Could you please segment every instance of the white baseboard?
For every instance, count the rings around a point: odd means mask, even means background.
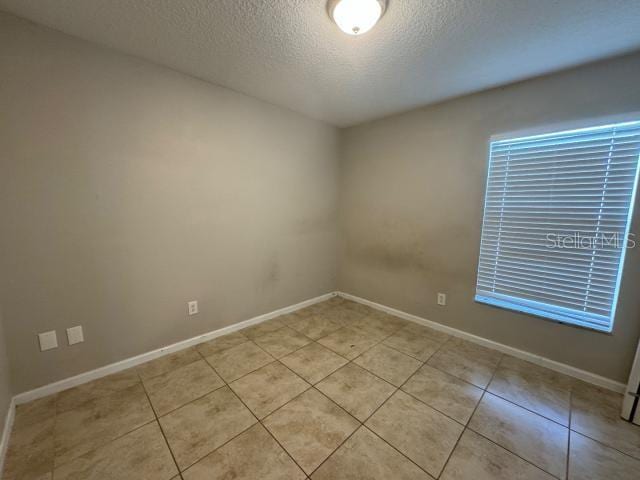
[[[422,318],[414,315],[343,292],[336,292],[339,296],[394,315],[407,320],[427,326],[434,329],[513,356],[598,386],[620,393],[624,393],[626,388],[625,384],[554,360],[503,344]]]
[[[343,292],[332,292],[289,306],[216,330],[93,370],[47,385],[14,396],[10,404],[0,442],[0,473],[2,471],[15,415],[15,406],[44,397],[141,364],[233,332],[303,308],[338,295],[342,297],[394,315],[399,317],[499,351],[604,388],[621,393],[625,391],[625,384],[537,355],[422,318],[414,315]]]
[[[331,298],[338,294],[332,292],[292,305],[216,330],[152,351],[114,363],[50,384],[17,395],[12,399],[16,406],[21,404],[59,392],[91,381],[141,364],[165,355],[170,354],[250,326]]]
[[[4,471],[4,465],[5,459],[9,444],[10,436],[13,426],[15,415],[15,402],[13,398],[9,405],[4,424],[4,427],[2,432],[2,436],[0,440],[0,477]]]
[[[16,395],[13,399],[10,412],[13,416],[14,406],[38,399],[141,364],[168,354],[176,352],[247,327],[308,306],[328,299],[336,295],[429,327],[449,334],[502,352],[599,386],[621,393],[625,391],[626,385],[590,372],[531,353],[450,327],[368,300],[343,292],[332,292],[289,306],[213,331],[182,341],[84,373]]]

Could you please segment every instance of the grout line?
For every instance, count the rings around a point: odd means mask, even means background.
[[[519,454],[500,444],[492,439],[468,426],[469,425],[486,394],[493,395],[488,389],[499,370],[499,368],[506,354],[503,354],[491,377],[486,387],[471,416],[460,437],[468,430],[478,435],[502,449],[512,454],[528,464],[532,465],[539,470],[555,478],[557,477]],[[452,451],[441,473],[444,471],[450,460],[458,444],[460,439],[459,439]],[[520,406],[515,404],[513,405]]]
[[[203,460],[210,455],[239,437],[258,424],[260,422],[255,422],[246,428],[224,442],[206,453],[201,457],[200,457],[181,470],[178,466],[178,470],[180,474],[185,472],[192,467]]]
[[[51,472],[53,476],[56,469],[63,465],[65,465],[88,453],[92,452],[105,447],[110,444],[152,423],[158,421],[154,410],[141,382],[139,382],[149,403],[151,410],[154,415],[154,419],[145,422],[95,447],[84,453],[59,464],[55,464],[56,457],[55,448],[53,454],[53,468]],[[104,395],[90,399],[69,410],[65,410],[62,414],[72,411],[85,405],[93,400],[104,398],[110,395],[116,394],[128,389],[132,388],[138,385],[137,383],[126,388],[112,392],[107,395]],[[57,393],[56,395],[56,409],[52,439],[55,446],[56,430],[59,415],[57,412]]]
[[[569,429],[569,434],[573,433],[584,437],[597,443],[603,447],[616,451],[618,453],[637,461],[640,461],[640,456],[637,457],[625,452],[620,450],[617,448],[605,443],[602,441],[585,434],[577,430]],[[634,424],[634,428],[636,428],[635,426]]]
[[[257,416],[232,388],[228,385],[225,380],[225,383],[229,389],[233,394],[244,406],[254,417],[258,423],[252,425],[252,427],[258,424],[269,434],[280,447],[291,459],[294,463],[306,477],[307,474],[304,470],[293,457],[275,437],[265,425],[264,425],[262,420],[257,417]],[[302,392],[296,396],[296,398],[301,395],[310,389],[306,389]],[[223,446],[220,446],[213,451],[215,451]],[[279,360],[275,360],[283,365]],[[225,443],[228,443],[234,439],[232,439]],[[271,413],[264,417],[267,418]],[[198,462],[202,460],[199,458]],[[212,452],[206,455],[214,453]],[[235,439],[237,437],[237,436],[233,438]],[[309,387],[312,388],[314,387]],[[278,407],[281,408],[283,407]],[[272,412],[273,413],[276,411]]]
[[[468,420],[456,442],[453,449],[452,449],[439,474],[438,475],[438,479],[445,470],[454,452],[457,448],[461,438],[469,427],[468,426],[476,413],[487,391],[486,389],[483,389],[481,396],[474,408]],[[495,368],[489,381],[487,384],[487,389],[489,385],[490,385],[498,371],[499,366],[502,360],[501,356],[500,360]]]
[[[155,421],[157,424],[167,447],[176,467],[178,473],[180,476],[180,469],[176,459],[173,451],[169,443],[165,432],[160,422],[155,408],[152,403],[148,392],[140,375],[138,373],[138,376],[144,392],[155,417]]]
[[[553,423],[568,430],[569,430],[569,426],[559,422],[544,415],[523,405],[519,404],[512,400],[498,393],[491,391],[487,387],[486,392],[506,402],[516,406],[526,411],[544,419]],[[570,409],[569,414],[570,416]]]
[[[442,342],[434,352],[424,361],[417,359],[423,363],[416,371],[405,380],[400,387],[396,387],[395,391],[377,408],[372,413],[363,423],[363,426],[377,437],[412,463],[418,468],[423,471],[428,475],[431,476],[429,472],[410,458],[410,457],[381,436],[373,429],[367,426],[366,422],[374,416],[398,391],[402,391],[403,393],[408,394],[401,389],[417,372],[421,368],[426,364],[428,360],[440,350],[448,340]],[[430,408],[432,407],[421,400],[417,399],[416,400]],[[457,441],[456,444],[450,453],[451,454],[457,445]],[[402,353],[405,353],[398,350],[395,351]],[[463,431],[460,436],[461,436],[464,431],[464,425],[463,427]],[[455,423],[459,424],[461,423],[457,422]],[[434,409],[440,413],[438,410]],[[444,465],[442,470],[444,470]]]
[[[343,441],[339,443],[333,451],[329,454],[327,456],[310,474],[308,474],[309,478],[319,470],[338,450],[357,432],[362,428],[365,428],[363,423],[356,419],[359,423],[358,427],[354,429],[354,431],[349,434]],[[334,403],[336,403],[333,400],[329,399]]]
[[[355,419],[360,422],[361,426],[355,430],[339,445],[334,449],[312,473],[314,473],[327,461],[332,457],[334,453],[354,435],[358,431],[363,427],[375,435],[405,458],[415,465],[422,471],[423,471],[429,475],[429,473],[417,464],[406,455],[377,434],[377,433],[370,428],[366,426],[366,422],[376,414],[400,389],[400,388],[383,379],[367,369],[354,363],[354,360],[358,358],[376,346],[381,344],[388,338],[394,335],[404,327],[400,327],[392,333],[388,335],[353,359],[348,361],[342,368],[351,363],[362,368],[369,373],[375,376],[395,388],[394,391],[377,407],[372,412],[367,418],[362,421]],[[329,396],[328,398],[333,401]]]
[[[234,391],[230,387],[222,377],[219,377],[223,380],[224,384],[221,388],[227,388],[245,407],[254,418],[256,422],[251,424],[251,425],[221,444],[205,454],[187,466],[181,471],[178,465],[178,470],[180,475],[184,472],[210,455],[214,452],[223,447],[237,438],[259,423],[259,419],[255,415],[242,401]],[[218,376],[220,376],[215,369],[211,367]],[[193,401],[183,405],[183,406],[187,405],[193,402]]]
[[[512,400],[511,399],[493,391],[489,390],[492,381],[499,369],[503,359],[508,354],[501,354],[500,359],[495,368],[491,378],[485,387],[481,387],[458,377],[450,373],[435,366],[428,364],[429,360],[438,353],[441,348],[439,348],[438,351],[434,352],[428,360],[424,362],[422,366],[426,365],[454,378],[474,387],[485,391],[505,401],[523,409],[529,412],[552,422],[562,427],[569,429],[569,425],[564,424],[546,416],[538,412],[520,404]],[[571,402],[569,408],[569,418],[571,415]],[[569,393],[571,396],[571,389],[569,389]],[[445,412],[440,412],[444,414],[448,416]],[[434,408],[439,411],[436,407],[431,407]]]
[[[192,403],[197,401],[225,387],[227,385],[222,385],[218,387],[199,396],[192,399],[166,412],[159,414],[154,410],[158,419],[163,418],[175,412],[185,406]]]
[[[135,427],[128,431],[93,448],[88,451],[67,460],[59,464],[55,465],[55,451],[54,454],[54,470],[62,466],[70,463],[87,454],[103,448],[109,445],[114,442],[119,440],[126,436],[151,424],[156,422],[156,418],[155,418]]]
[[[470,432],[481,437],[492,444],[514,456],[531,466],[535,467],[539,471],[544,473],[544,474],[554,478],[560,480],[557,476],[552,474],[545,470],[541,467],[533,463],[529,460],[523,457],[519,454],[510,450],[504,446],[483,434],[476,431],[468,427],[464,430],[463,435],[467,430]]]
[[[371,428],[366,425],[362,425],[365,428],[394,450],[422,471],[426,473],[429,477],[434,478],[426,469],[419,465],[413,460],[383,437],[376,432]]]

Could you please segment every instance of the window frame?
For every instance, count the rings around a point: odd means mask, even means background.
[[[480,226],[480,237],[478,243],[478,262],[476,266],[476,283],[474,293],[474,302],[479,304],[527,315],[550,322],[588,330],[588,331],[611,335],[615,324],[626,259],[626,246],[621,251],[615,288],[613,295],[609,328],[598,328],[586,322],[570,321],[563,317],[547,312],[543,315],[540,309],[534,308],[536,303],[543,305],[545,303],[524,299],[520,299],[529,305],[516,305],[505,300],[477,295],[478,279],[480,264],[483,231],[487,206],[487,194],[490,180],[489,176],[492,158],[492,143],[499,141],[564,133],[592,128],[606,127],[628,122],[640,122],[640,111],[588,118],[547,124],[491,135],[487,143],[485,171],[485,188],[483,192],[482,212]],[[630,199],[629,210],[627,215],[624,240],[626,242],[631,232],[635,205],[638,201],[637,193],[640,181],[640,152],[636,169],[636,174]],[[554,307],[560,310],[564,307]]]

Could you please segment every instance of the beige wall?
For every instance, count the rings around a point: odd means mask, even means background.
[[[1,307],[0,310],[0,436],[3,430],[9,405],[12,397],[12,391],[10,383],[10,371],[6,349],[6,341],[3,328],[3,317]]]
[[[139,60],[0,14],[0,302],[3,306],[14,390],[19,392],[200,334],[334,290],[336,285],[338,130],[282,109]],[[55,328],[61,348],[40,354],[35,334]],[[65,328],[83,324],[87,342],[70,347],[66,345]],[[186,301],[199,299],[201,314],[186,316]]]
[[[640,246],[628,253],[617,318],[612,336],[473,303],[487,162],[488,138],[493,134],[553,123],[640,110],[640,54],[626,57],[465,97],[348,129],[342,135],[341,210],[342,242],[339,279],[339,288],[344,291],[617,380],[626,381],[640,330]],[[448,293],[448,307],[437,307],[436,292]],[[633,231],[640,233],[640,208],[636,207]]]

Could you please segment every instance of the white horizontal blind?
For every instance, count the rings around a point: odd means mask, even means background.
[[[630,218],[637,180],[640,149],[640,121],[616,124],[491,142],[489,165],[476,292],[477,301],[604,331],[611,331],[629,229]]]

